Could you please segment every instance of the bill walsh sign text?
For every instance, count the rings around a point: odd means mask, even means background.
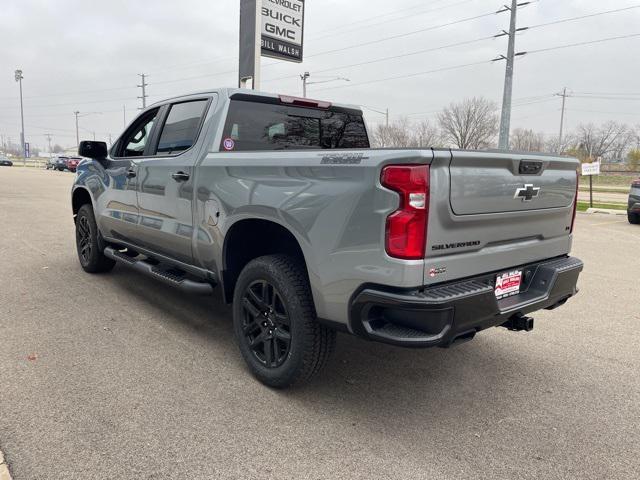
[[[302,63],[303,55],[304,5],[304,0],[262,0],[262,9],[261,53],[264,56]]]

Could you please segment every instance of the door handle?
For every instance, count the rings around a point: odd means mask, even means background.
[[[133,178],[137,176],[136,171],[132,168],[131,168],[127,170],[126,175],[127,178]]]
[[[190,177],[190,175],[181,171],[174,173],[170,176],[175,180],[179,182],[186,181],[188,181]]]

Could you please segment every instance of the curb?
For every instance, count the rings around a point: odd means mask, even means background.
[[[599,208],[590,208],[585,212],[588,214],[599,214],[597,213],[615,215],[626,216],[627,214],[626,210],[609,209]]]
[[[5,462],[3,453],[0,450],[0,480],[12,480],[12,478],[10,472],[6,463]]]

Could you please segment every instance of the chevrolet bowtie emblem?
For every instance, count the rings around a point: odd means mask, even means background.
[[[515,199],[522,199],[523,202],[530,202],[534,198],[539,197],[540,187],[536,187],[532,184],[525,184],[523,188],[518,188],[514,196]]]

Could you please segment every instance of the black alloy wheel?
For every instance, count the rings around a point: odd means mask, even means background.
[[[75,221],[76,229],[76,243],[78,258],[81,266],[87,273],[98,273],[110,271],[115,266],[115,261],[105,256],[99,242],[99,232],[91,204],[85,204],[79,208]]]
[[[235,285],[233,303],[233,324],[240,351],[252,374],[265,385],[276,388],[284,388],[306,382],[322,370],[335,346],[336,332],[319,323],[317,319],[307,273],[302,259],[283,254],[274,254],[253,259],[242,270]]]
[[[291,345],[291,326],[289,317],[281,295],[275,286],[265,280],[259,280],[252,283],[246,288],[242,300],[243,318],[243,333],[253,354],[262,365],[268,368],[276,368],[281,366],[287,358]]]
[[[82,264],[85,265],[89,263],[91,256],[92,247],[91,242],[91,233],[87,217],[82,215],[77,222],[77,231],[78,253]]]

